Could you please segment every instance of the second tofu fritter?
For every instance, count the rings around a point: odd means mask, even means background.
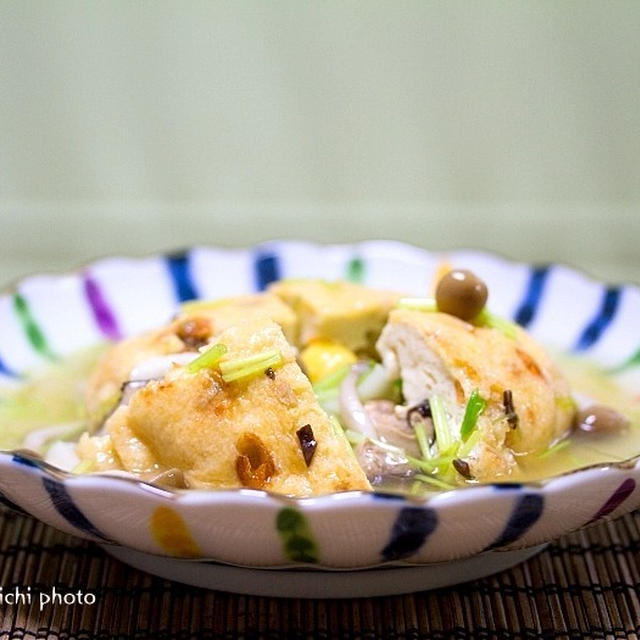
[[[475,389],[488,402],[476,425],[481,438],[469,457],[472,474],[478,479],[491,479],[507,474],[518,456],[540,451],[565,434],[570,426],[574,411],[561,400],[569,397],[568,383],[542,349],[523,331],[514,327],[515,340],[495,329],[478,327],[446,313],[394,310],[377,344],[385,365],[399,372],[407,405],[417,405],[437,393],[444,401],[452,429],[459,429],[467,401]],[[505,398],[510,398],[516,415],[508,416],[510,407],[505,407]]]
[[[347,282],[329,282],[321,280],[294,280],[279,281],[270,286],[269,291],[277,295],[294,310],[300,323],[299,328],[298,345],[302,347],[317,339],[326,339],[334,341],[359,354],[373,355],[375,343],[387,319],[388,314],[400,297],[398,293],[374,289]]]

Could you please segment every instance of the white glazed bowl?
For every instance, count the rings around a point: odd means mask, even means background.
[[[167,491],[128,478],[103,475],[72,476],[19,452],[0,453],[0,499],[63,531],[92,540],[152,554],[196,557],[191,566],[221,563],[244,567],[360,569],[392,565],[406,567],[469,558],[490,550],[529,549],[604,517],[618,516],[640,506],[640,464],[638,456],[623,463],[602,464],[532,484],[491,485],[450,491],[424,500],[372,493],[349,492],[308,499],[294,499],[252,490],[216,491]],[[640,292],[635,286],[607,287],[561,265],[535,268],[480,252],[460,251],[439,255],[396,242],[373,241],[354,245],[316,245],[298,242],[275,242],[244,250],[197,247],[183,253],[140,259],[114,258],[101,260],[74,274],[30,276],[0,299],[0,385],[15,384],[15,377],[51,358],[62,356],[107,338],[130,335],[168,320],[182,301],[193,298],[216,298],[259,290],[278,277],[358,278],[367,285],[400,289],[419,296],[427,293],[436,265],[446,258],[454,266],[472,269],[489,284],[491,311],[519,321],[543,342],[570,351],[581,351],[600,364],[616,367],[624,383],[640,390],[637,323],[640,313]]]

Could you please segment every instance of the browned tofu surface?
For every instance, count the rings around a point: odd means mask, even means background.
[[[448,314],[398,309],[392,312],[377,346],[387,365],[398,369],[403,381],[403,392],[409,405],[417,404],[436,393],[443,399],[453,428],[459,429],[466,403],[475,388],[487,402],[487,407],[479,419],[477,428],[481,433],[480,441],[469,457],[475,478],[487,480],[507,474],[519,455],[542,451],[569,429],[573,411],[561,401],[569,395],[568,383],[540,346],[521,330],[516,329],[516,339],[509,338],[496,329],[477,327]],[[504,391],[511,391],[518,424],[509,423],[505,418]]]
[[[84,399],[93,425],[98,424],[117,403],[122,385],[128,379],[135,366],[150,358],[195,350],[207,344],[218,334],[228,328],[255,316],[266,316],[281,326],[287,339],[293,339],[297,333],[297,319],[292,310],[276,296],[265,293],[209,302],[188,303],[169,325],[124,340],[116,344],[105,353],[89,378]]]
[[[118,410],[106,425],[122,464],[155,464],[159,470],[174,467],[182,469],[190,487],[199,488],[223,488],[242,487],[259,488],[289,495],[306,496],[353,489],[368,490],[370,486],[343,434],[334,430],[327,416],[317,403],[309,382],[295,362],[295,351],[286,341],[281,329],[264,317],[236,325],[222,332],[215,340],[228,348],[225,360],[241,358],[273,350],[282,353],[283,365],[274,368],[273,378],[261,372],[254,377],[225,383],[215,367],[189,374],[184,367],[176,367],[161,380],[152,382],[134,394],[126,408]],[[317,444],[309,466],[305,461],[297,431],[309,424]]]
[[[398,293],[373,289],[348,282],[328,282],[320,280],[307,279],[278,281],[270,286],[269,291],[277,295],[294,310],[298,317],[299,325],[298,346],[304,346],[316,339],[328,339],[338,342],[356,353],[367,354],[374,354],[374,345],[387,319],[388,314],[400,297]]]

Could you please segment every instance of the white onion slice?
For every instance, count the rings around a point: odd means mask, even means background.
[[[351,367],[351,369],[340,385],[339,397],[340,405],[340,415],[347,428],[362,434],[369,438],[377,438],[376,428],[368,416],[360,399],[356,387],[356,383],[359,376],[366,371],[369,365],[365,362],[358,362]]]
[[[362,402],[366,402],[370,400],[389,397],[393,378],[389,376],[389,372],[383,365],[376,363],[357,386],[358,396]]]
[[[37,429],[27,434],[22,443],[22,448],[38,451],[52,440],[58,439],[81,429],[84,423],[81,420],[76,422],[57,424]]]
[[[135,392],[148,384],[152,380],[130,380],[123,383],[122,387],[122,391],[118,407],[124,405],[128,405],[131,398]]]
[[[50,446],[45,456],[45,461],[50,464],[66,471],[70,471],[76,467],[80,460],[75,452],[76,446],[76,442],[69,442],[57,441]]]
[[[147,359],[137,364],[130,373],[129,380],[145,380],[145,381],[163,378],[170,370],[174,364],[181,366],[187,365],[201,354],[197,352],[186,352],[162,356],[155,356]]]

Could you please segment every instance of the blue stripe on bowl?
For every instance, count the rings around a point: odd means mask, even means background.
[[[84,532],[92,535],[105,541],[109,541],[86,517],[75,504],[64,486],[59,482],[50,478],[44,477],[42,479],[43,485],[51,500],[52,505],[61,516],[74,527]]]
[[[29,455],[26,451],[24,456],[20,450],[12,454],[12,461],[22,465],[38,469],[42,469],[42,465],[34,458],[30,457],[30,453]]]
[[[574,346],[574,350],[578,351],[585,350],[595,344],[613,320],[618,309],[621,295],[619,287],[609,287],[604,290],[600,307],[597,313],[585,328]]]
[[[254,272],[255,286],[256,290],[261,291],[265,290],[269,284],[281,278],[280,267],[278,257],[273,253],[256,253],[254,260]]]
[[[406,498],[404,495],[391,493],[382,492],[374,491],[371,495],[374,500],[405,500]]]
[[[0,359],[0,374],[1,374],[8,377],[18,377],[18,375],[4,363],[2,359]]]
[[[529,280],[524,298],[514,316],[514,320],[523,327],[527,327],[534,319],[539,305],[550,270],[549,266],[539,266],[531,270]]]
[[[188,252],[184,251],[172,253],[166,256],[167,265],[172,281],[176,297],[180,303],[190,300],[198,299],[198,295],[195,289],[190,272]]]
[[[511,514],[503,531],[487,549],[491,549],[504,546],[511,544],[520,538],[536,523],[543,513],[544,505],[544,500],[543,496],[538,494],[529,493],[520,496]]]
[[[19,513],[29,515],[28,512],[5,496],[1,491],[0,494],[0,504]]]
[[[389,541],[380,554],[386,560],[395,560],[407,557],[418,551],[425,542],[427,538],[437,527],[437,516],[435,510],[429,508],[407,507],[400,510],[393,525]]]

